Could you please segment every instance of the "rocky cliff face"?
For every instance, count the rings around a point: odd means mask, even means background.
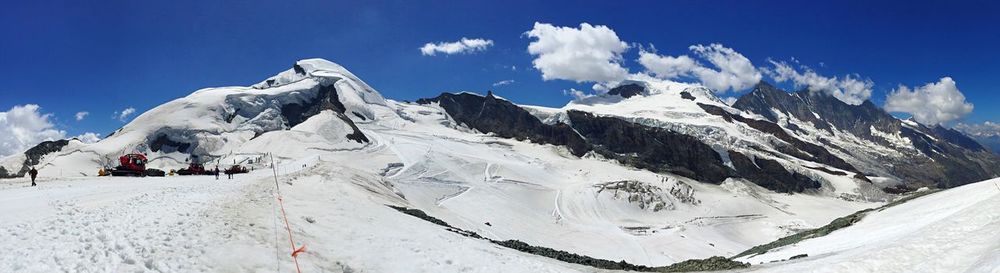
[[[697,180],[716,184],[733,175],[730,169],[725,166],[719,154],[713,149],[696,138],[662,129],[629,122],[618,118],[597,116],[586,112],[570,110],[568,114],[573,128],[586,138],[587,142],[594,151],[606,157],[615,159],[623,164],[658,172],[670,172]]]
[[[849,105],[825,93],[805,90],[792,93],[781,90],[762,81],[749,93],[740,98],[732,107],[757,114],[780,126],[800,138],[816,140],[863,172],[896,178],[903,183],[914,186],[952,187],[1000,176],[1000,159],[975,141],[959,132],[938,126],[931,128],[914,122],[897,119],[869,101],[856,105]]]
[[[281,106],[281,114],[285,118],[288,128],[293,127],[303,122],[309,118],[325,110],[332,110],[336,113],[337,117],[348,125],[353,129],[352,133],[345,135],[349,139],[361,143],[369,142],[369,140],[346,114],[346,108],[339,98],[335,85],[331,84],[327,84],[319,86],[318,96],[314,99],[301,103],[288,104]],[[352,113],[357,117],[363,120],[366,118],[362,115],[357,113]],[[300,71],[301,67],[297,65],[294,68],[296,72]]]
[[[592,152],[625,165],[657,172],[671,173],[708,183],[718,184],[731,177],[743,178],[769,189],[781,192],[799,192],[820,187],[820,183],[807,176],[791,171],[776,161],[760,158],[751,158],[729,150],[735,169],[727,166],[719,151],[696,137],[661,128],[636,123],[618,117],[597,115],[583,111],[572,110],[566,111],[566,123],[546,124],[517,105],[489,94],[482,96],[468,93],[454,94],[445,93],[435,98],[417,100],[422,104],[436,103],[459,123],[484,133],[492,133],[501,137],[565,146],[577,157]],[[796,151],[800,148],[809,152],[799,152],[803,158],[815,159],[830,156],[823,161],[849,169],[853,167],[832,156],[821,147],[798,141],[798,147],[789,148]],[[735,118],[752,124],[754,121],[740,117]],[[791,142],[793,137],[785,136]]]
[[[867,100],[858,106],[847,104],[832,96],[823,92],[804,90],[792,93],[787,92],[762,81],[756,85],[751,92],[741,97],[733,104],[734,108],[747,111],[761,115],[773,122],[778,122],[780,117],[790,116],[802,121],[811,123],[816,128],[835,135],[834,128],[854,135],[870,141],[882,142],[886,141],[871,134],[873,128],[885,132],[892,132],[899,131],[902,126],[899,120]]]
[[[608,91],[608,95],[618,95],[624,98],[629,98],[641,94],[645,92],[645,88],[638,84],[634,83],[630,83],[613,88]]]
[[[24,152],[25,158],[19,170],[8,170],[4,167],[0,167],[0,178],[7,178],[22,177],[30,170],[32,166],[39,164],[42,157],[49,154],[61,151],[69,142],[71,140],[65,139],[66,140],[44,141]]]
[[[484,96],[467,93],[454,94],[444,93],[435,98],[418,100],[417,103],[424,104],[437,103],[457,122],[484,133],[493,133],[501,137],[522,140],[527,140],[537,143],[559,145],[566,146],[575,156],[581,156],[590,150],[584,140],[566,124],[560,123],[552,125],[544,124],[524,109],[506,100],[497,98],[490,93]]]
[[[657,172],[672,173],[708,183],[720,183],[727,178],[742,178],[768,189],[780,192],[800,192],[821,187],[822,183],[812,171],[819,171],[864,183],[874,183],[865,175],[886,177],[911,189],[924,186],[951,187],[1000,176],[1000,158],[972,139],[956,131],[938,126],[933,128],[896,118],[867,101],[860,105],[850,105],[822,92],[801,91],[790,94],[761,81],[752,92],[742,97],[731,107],[712,102],[710,93],[700,92],[708,101],[700,100],[685,89],[676,89],[679,99],[665,104],[667,109],[682,107],[680,103],[695,104],[699,110],[682,114],[666,114],[686,118],[699,117],[711,124],[707,117],[714,116],[721,118],[724,124],[701,127],[684,127],[691,122],[674,124],[670,120],[656,121],[640,116],[650,112],[638,109],[640,117],[597,114],[582,110],[557,110],[543,115],[545,122],[515,104],[488,94],[484,96],[467,93],[441,95],[435,98],[418,100],[421,104],[437,103],[456,121],[478,131],[508,138],[565,146],[577,157],[592,152],[626,165]],[[606,96],[636,97],[649,101],[651,94],[643,85],[632,83],[613,88]],[[753,138],[726,136],[734,129]],[[730,141],[734,138],[744,144],[727,144],[719,141]]]

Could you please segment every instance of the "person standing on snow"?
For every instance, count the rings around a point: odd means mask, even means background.
[[[219,171],[218,166],[216,166],[214,172],[216,179],[217,181],[219,178]]]
[[[38,172],[33,166],[32,168],[29,172],[30,178],[32,183],[31,186],[35,186],[37,185],[35,181],[37,176]]]

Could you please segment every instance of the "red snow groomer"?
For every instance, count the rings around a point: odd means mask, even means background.
[[[209,171],[205,169],[203,164],[198,161],[198,157],[192,156],[190,160],[188,168],[183,168],[177,171],[177,175],[209,175],[214,173]]]
[[[111,176],[137,176],[141,177],[150,176],[165,176],[165,172],[158,169],[146,168],[147,159],[145,155],[137,153],[122,155],[119,159],[120,165],[111,170]]]
[[[239,165],[234,165],[224,171],[225,174],[233,174],[248,173],[249,171],[248,169]]]

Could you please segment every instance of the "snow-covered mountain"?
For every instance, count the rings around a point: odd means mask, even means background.
[[[739,109],[759,114],[800,138],[821,144],[865,173],[894,179],[914,188],[927,185],[950,187],[997,177],[1000,173],[1000,161],[996,155],[963,133],[937,125],[930,127],[908,120],[897,119],[869,101],[856,106],[847,104],[824,92],[803,91],[789,93],[762,82],[755,87],[752,92],[740,98],[733,106]]]
[[[174,169],[186,166],[185,160],[191,155],[199,155],[205,162],[242,161],[270,151],[281,143],[308,143],[319,144],[311,148],[331,150],[358,148],[369,142],[352,119],[368,123],[394,113],[380,94],[341,66],[325,60],[311,59],[297,62],[293,68],[249,87],[206,88],[151,109],[97,143],[45,150],[51,153],[30,163],[49,173],[58,172],[68,175],[93,176],[100,167],[110,164],[120,155],[135,151],[147,153],[151,168]],[[284,155],[291,157],[306,155],[306,151]],[[15,165],[20,160],[16,159],[4,160]]]
[[[291,69],[249,87],[206,88],[149,110],[96,144],[73,141],[2,160],[8,170],[22,169],[27,159],[38,167],[44,178],[61,177],[57,194],[40,197],[69,196],[107,205],[101,198],[121,192],[80,196],[74,185],[100,192],[117,178],[86,178],[121,154],[134,151],[148,153],[150,166],[166,170],[184,167],[190,154],[221,168],[237,163],[260,169],[276,166],[292,209],[310,213],[311,220],[292,220],[302,227],[293,232],[323,245],[352,246],[350,250],[320,247],[311,253],[315,267],[326,272],[342,262],[374,272],[396,272],[417,267],[429,272],[458,271],[453,262],[488,266],[477,260],[492,257],[514,264],[512,271],[594,271],[515,251],[542,248],[568,252],[576,263],[659,267],[687,260],[720,256],[729,257],[795,232],[820,227],[841,216],[884,205],[906,191],[925,186],[951,187],[998,176],[1000,159],[953,131],[895,119],[869,103],[854,108],[828,105],[817,95],[779,91],[763,83],[731,107],[701,86],[641,78],[628,81],[604,95],[580,99],[559,108],[520,105],[493,94],[449,93],[411,103],[386,99],[347,69],[323,59],[297,61]],[[265,208],[271,201],[257,195],[275,184],[269,172],[257,171],[232,186],[214,185],[209,197],[187,198],[174,192],[196,192],[202,178],[147,178],[156,183],[182,181],[159,194],[129,185],[130,190],[167,198],[147,201],[151,210],[161,202],[198,210],[255,227],[218,233],[199,232],[191,236],[233,235],[215,243],[237,245],[254,254],[275,249],[267,239],[273,230],[255,225],[273,220]],[[50,218],[11,214],[9,232],[23,233],[18,224],[30,225]],[[248,212],[205,206],[230,199]],[[44,248],[55,242],[32,240],[11,248]],[[193,257],[196,270],[226,271]],[[447,254],[450,242],[471,253]],[[168,254],[142,253],[154,258],[185,260]],[[183,268],[153,264],[144,266],[174,272]],[[25,191],[0,184],[12,194]],[[0,261],[0,266],[18,265],[17,261]]]

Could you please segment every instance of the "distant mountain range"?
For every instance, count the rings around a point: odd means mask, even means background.
[[[809,91],[787,92],[762,81],[730,106],[703,87],[670,82],[629,81],[603,95],[575,101],[560,109],[515,104],[492,94],[446,93],[416,103],[438,105],[458,124],[483,133],[532,142],[564,146],[576,157],[591,154],[611,159],[628,166],[688,177],[702,182],[718,184],[727,178],[744,178],[766,188],[782,192],[800,192],[821,187],[824,181],[817,171],[849,177],[861,183],[875,183],[880,187],[916,188],[926,186],[946,188],[1000,176],[1000,158],[989,150],[1000,146],[999,136],[982,136],[977,139],[990,147],[956,130],[897,119],[869,101],[856,105],[847,104],[825,93]],[[294,68],[251,87],[242,89],[222,88],[201,90],[186,98],[156,107],[94,145],[74,144],[74,148],[94,154],[85,169],[72,172],[88,175],[114,154],[140,146],[158,154],[150,162],[176,166],[188,153],[217,158],[273,130],[287,130],[326,110],[343,123],[344,138],[360,143],[368,140],[354,123],[372,120],[378,112],[395,114],[395,110],[375,91],[335,63],[337,73],[311,68],[332,65],[316,59],[297,63]],[[60,152],[69,142],[47,142],[0,163],[0,176],[22,176],[31,165],[57,164],[58,158],[73,152]],[[349,92],[334,86],[347,84],[339,78],[353,79]]]

